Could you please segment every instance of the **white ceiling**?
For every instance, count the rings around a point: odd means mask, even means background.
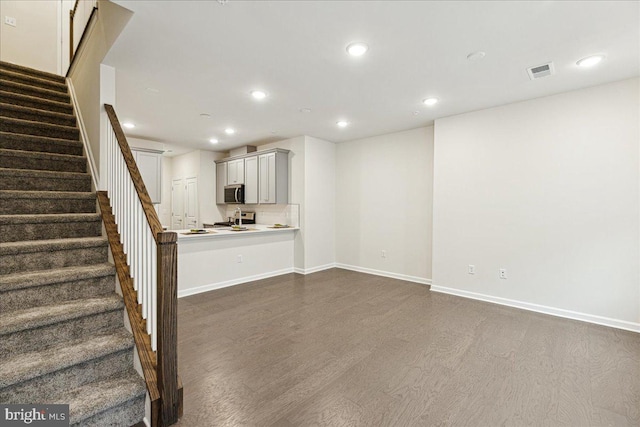
[[[335,142],[345,141],[423,126],[438,118],[638,76],[640,72],[640,3],[607,1],[472,2],[330,1],[212,1],[142,1],[120,0],[115,2],[136,12],[104,62],[117,68],[117,113],[122,121],[133,121],[138,126],[127,134],[191,148],[223,151],[249,143],[258,144],[305,134]],[[554,61],[556,75],[531,82],[525,68]],[[606,60],[590,70],[577,67],[575,61],[595,53],[606,53]],[[347,43],[364,40],[370,47],[366,56],[355,58],[345,53]],[[259,103],[248,95],[255,88],[265,90],[270,96]],[[477,63],[466,60],[467,54],[481,49],[487,56]],[[434,95],[441,100],[435,107],[425,107],[420,101]],[[230,125],[238,131],[231,138],[222,131]],[[335,123],[344,118],[351,124],[340,130]],[[214,146],[207,141],[216,136],[221,142]],[[209,113],[212,118],[202,119],[200,113]],[[301,113],[300,108],[310,108],[312,113]]]

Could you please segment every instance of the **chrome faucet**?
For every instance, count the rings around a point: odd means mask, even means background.
[[[241,226],[242,226],[242,213],[240,207],[237,207],[235,211],[236,216],[237,214],[238,220],[238,225]]]

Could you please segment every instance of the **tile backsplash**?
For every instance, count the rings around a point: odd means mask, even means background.
[[[284,224],[296,227],[300,227],[300,205],[296,204],[276,205],[228,205],[227,206],[225,217],[233,217],[235,213],[236,208],[240,206],[242,211],[252,211],[256,213],[256,222],[259,224]]]

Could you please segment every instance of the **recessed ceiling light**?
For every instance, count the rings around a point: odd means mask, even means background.
[[[200,113],[200,117],[203,118],[207,119],[211,118],[211,115],[207,113]]]
[[[484,58],[486,54],[485,52],[481,51],[475,51],[477,52],[473,52],[467,55],[467,60],[474,62],[478,61]]]
[[[301,108],[299,111],[302,113],[310,113],[313,111],[309,108]]]
[[[159,93],[160,91],[158,89],[150,87],[147,87],[146,90],[147,91],[151,93]]]
[[[227,128],[223,131],[228,135],[232,135],[236,133],[235,129],[231,128]]]
[[[365,54],[368,50],[368,45],[362,42],[356,42],[349,44],[346,49],[348,53],[352,56],[361,56]]]
[[[432,106],[439,102],[439,99],[434,97],[430,97],[432,98],[427,98],[422,101],[424,105],[431,106]]]
[[[210,137],[209,142],[213,144],[217,144],[219,142],[218,139],[214,138],[211,138]]]
[[[123,125],[125,128],[131,129],[135,128],[135,124],[134,124],[130,122],[127,122],[123,123]]]
[[[605,56],[601,54],[597,55],[595,55],[587,57],[584,58],[579,60],[576,64],[581,67],[590,67],[594,66],[599,63],[603,60]]]
[[[257,100],[261,100],[265,98],[266,98],[267,94],[263,91],[257,90],[253,90],[255,91],[251,91],[250,93],[253,98]]]
[[[349,124],[349,122],[342,120],[336,123],[338,127],[343,128],[347,127]]]

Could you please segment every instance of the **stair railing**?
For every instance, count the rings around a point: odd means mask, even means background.
[[[98,8],[98,0],[75,0],[73,7],[69,12],[69,46],[70,50],[69,55],[69,62],[72,63],[75,53],[79,47],[88,25]],[[81,38],[76,43],[75,34],[82,34]]]
[[[107,192],[97,192],[112,252],[137,348],[151,401],[151,426],[164,426],[176,423],[182,411],[182,388],[179,383],[177,370],[177,233],[163,230],[113,107],[105,103],[105,108],[110,124],[106,138],[106,172]],[[112,214],[112,218],[105,218],[105,214]]]

